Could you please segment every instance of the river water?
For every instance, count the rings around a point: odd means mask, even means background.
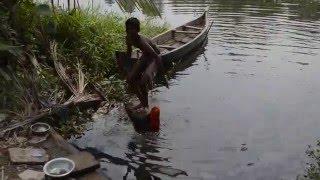
[[[175,68],[176,72],[170,82],[170,90],[159,86],[150,97],[151,103],[161,107],[161,131],[157,134],[142,135],[135,132],[130,122],[122,117],[123,111],[116,107],[109,115],[97,114],[93,123],[88,124],[88,131],[80,138],[71,140],[74,144],[92,151],[100,156],[104,174],[113,179],[146,179],[151,178],[172,179],[249,180],[279,180],[296,179],[298,175],[304,173],[306,158],[305,152],[308,144],[313,144],[320,135],[320,85],[319,81],[320,69],[320,2],[309,0],[203,0],[156,0],[155,4],[162,18],[174,27],[190,20],[197,16],[206,6],[210,4],[210,18],[214,23],[205,45],[184,58],[182,63]],[[117,11],[121,9],[115,1],[98,1],[107,10]],[[141,12],[130,6],[133,15],[144,16],[149,13]]]

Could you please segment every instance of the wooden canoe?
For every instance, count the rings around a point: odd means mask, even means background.
[[[213,23],[208,21],[208,13],[209,7],[207,7],[201,16],[193,20],[173,29],[167,31],[153,38],[152,37],[152,42],[157,45],[160,50],[160,54],[164,64],[169,64],[174,61],[179,60],[190,52],[194,49],[201,46],[207,37],[209,31]],[[123,75],[127,74],[132,68],[134,63],[139,59],[142,54],[140,50],[137,49],[132,52],[131,58],[126,57],[126,52],[116,52],[116,57],[119,70]]]
[[[173,29],[167,31],[153,38],[152,37],[152,42],[157,45],[160,50],[162,59],[165,64],[175,61],[188,54],[192,50],[200,46],[202,42],[206,39],[208,33],[213,23],[208,21],[208,12],[209,8],[207,7],[201,16],[185,24]],[[138,59],[141,55],[141,51],[137,50],[132,53],[132,58],[136,58]]]

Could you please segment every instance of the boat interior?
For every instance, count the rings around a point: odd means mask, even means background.
[[[201,33],[206,24],[206,19],[205,12],[203,15],[196,19],[183,25],[159,35],[152,39],[152,40],[157,46],[160,50],[161,54],[164,54],[178,48],[191,41],[198,35]],[[142,55],[140,50],[136,50],[136,53],[133,53],[133,58],[138,58]]]

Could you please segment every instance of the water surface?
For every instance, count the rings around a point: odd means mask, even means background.
[[[116,108],[108,115],[96,115],[96,122],[88,125],[89,129],[80,139],[70,140],[81,147],[90,149],[100,155],[104,174],[113,179],[146,179],[151,178],[172,179],[249,180],[258,179],[265,180],[296,179],[298,174],[302,174],[305,166],[305,151],[308,144],[312,144],[320,134],[320,110],[320,85],[319,80],[320,70],[320,2],[303,0],[264,1],[260,0],[191,0],[158,0],[154,2],[162,18],[174,27],[190,20],[199,15],[206,6],[210,4],[210,18],[214,23],[205,45],[183,59],[183,63],[175,67],[176,72],[170,82],[170,89],[158,87],[150,97],[151,103],[161,107],[161,131],[157,134],[142,135],[135,133],[130,122],[121,117],[122,111]],[[102,6],[109,11],[129,11],[120,6],[114,1],[101,1]],[[139,17],[149,15],[138,10],[139,6],[129,6],[130,13]]]

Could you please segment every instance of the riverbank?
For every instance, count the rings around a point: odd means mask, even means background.
[[[118,76],[114,57],[115,51],[125,50],[124,41],[125,32],[124,25],[126,17],[113,13],[99,13],[93,9],[81,9],[64,10],[57,7],[53,9],[47,4],[37,4],[31,0],[18,1],[5,1],[1,4],[1,9],[0,66],[0,84],[1,88],[0,95],[1,102],[0,106],[1,112],[5,117],[0,123],[1,130],[5,130],[10,124],[18,125],[27,120],[33,121],[40,119],[54,126],[59,133],[66,136],[79,133],[83,130],[82,124],[88,121],[93,111],[102,105],[106,104],[110,106],[115,102],[122,101],[125,95],[125,83]],[[167,25],[157,25],[151,21],[143,21],[141,27],[142,34],[152,37],[167,29]]]
[[[100,165],[93,155],[86,151],[81,151],[76,148],[65,140],[54,130],[50,130],[45,136],[36,136],[29,134],[24,134],[20,133],[10,139],[10,142],[1,142],[0,150],[0,176],[3,180],[8,179],[44,179],[43,166],[44,162],[38,159],[51,159],[64,157],[71,159],[75,162],[75,169],[70,176],[77,179],[106,179],[103,174],[99,172]],[[38,153],[37,157],[34,157],[34,153]],[[22,130],[27,132],[29,128]],[[34,142],[36,138],[37,142]],[[20,152],[20,154],[15,154]]]
[[[125,83],[118,76],[114,57],[115,51],[125,50],[124,41],[125,32],[124,25],[126,17],[112,13],[98,13],[93,9],[79,10],[81,9],[64,10],[57,7],[53,9],[47,4],[36,4],[33,0],[4,1],[0,3],[0,101],[0,166],[6,174],[3,176],[17,178],[17,174],[27,169],[42,171],[42,165],[31,166],[23,164],[19,165],[12,164],[8,154],[9,149],[13,147],[21,148],[38,147],[46,150],[50,158],[69,156],[79,152],[64,140],[59,134],[66,138],[74,135],[81,134],[84,130],[84,124],[91,120],[91,116],[100,106],[106,114],[116,104],[124,100],[125,96]],[[38,121],[45,122],[51,125],[53,130],[44,144],[34,144],[30,143],[29,125]],[[154,36],[167,29],[167,25],[157,25],[149,21],[143,21],[141,29],[143,34],[150,37]]]

